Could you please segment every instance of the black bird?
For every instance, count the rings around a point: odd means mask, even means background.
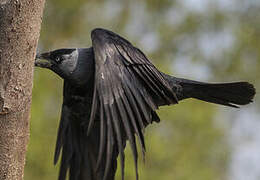
[[[87,48],[82,48],[60,49],[37,55],[35,63],[36,66],[50,69],[64,79],[62,114],[59,127],[55,153],[54,162],[56,164],[62,150],[59,180],[66,180],[67,171],[69,171],[69,180],[113,180],[117,167],[117,157],[120,155],[122,179],[124,179],[124,150],[127,139],[131,147],[135,164],[136,179],[138,179],[137,164],[138,152],[137,154],[136,137],[137,137],[141,145],[143,156],[145,152],[145,146],[143,132],[145,127],[153,122],[159,122],[160,120],[155,111],[159,106],[166,105],[176,104],[180,101],[187,98],[194,98],[212,103],[233,107],[238,107],[252,102],[255,92],[253,85],[247,82],[219,83],[204,83],[175,77],[164,74],[157,69],[138,48],[134,47],[130,42],[118,35],[110,31],[98,28],[93,30],[91,34],[92,43],[93,47]]]

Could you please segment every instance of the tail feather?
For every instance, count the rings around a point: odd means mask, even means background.
[[[250,103],[254,101],[253,100],[255,93],[255,89],[253,85],[247,82],[243,82],[221,83],[201,83],[196,81],[182,80],[180,84],[183,90],[184,96],[194,98],[208,102],[214,103],[237,108],[241,105],[245,105]]]

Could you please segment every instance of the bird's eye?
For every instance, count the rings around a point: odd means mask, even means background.
[[[60,62],[60,57],[56,57],[55,60],[56,62]]]
[[[64,59],[62,56],[57,56],[59,57],[56,57],[55,61],[58,63],[62,62]]]

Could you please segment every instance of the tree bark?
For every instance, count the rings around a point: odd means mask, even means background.
[[[25,157],[29,135],[29,123],[31,99],[34,60],[38,41],[43,9],[45,0],[0,0],[0,180],[16,180],[23,179],[24,166],[25,162]]]

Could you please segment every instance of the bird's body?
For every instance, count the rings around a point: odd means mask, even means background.
[[[143,155],[145,151],[143,132],[145,127],[153,122],[159,122],[159,118],[155,111],[159,106],[175,104],[184,99],[189,98],[194,98],[213,103],[234,107],[251,103],[255,93],[254,87],[250,84],[246,82],[211,84],[194,81],[178,78],[164,74],[156,69],[156,68],[139,49],[135,48],[131,43],[118,35],[110,31],[102,29],[94,29],[91,34],[93,47],[89,48],[83,48],[63,49],[41,54],[36,58],[42,58],[48,60],[47,62],[36,61],[35,65],[50,69],[59,75],[64,79],[64,96],[61,119],[57,140],[54,162],[58,161],[62,149],[60,175],[58,180],[65,180],[68,169],[70,180],[113,180],[117,167],[117,158],[119,155],[122,169],[122,179],[124,176],[124,150],[127,139],[132,150],[135,163],[136,173],[138,179],[137,166],[137,157],[136,136],[140,142]]]

